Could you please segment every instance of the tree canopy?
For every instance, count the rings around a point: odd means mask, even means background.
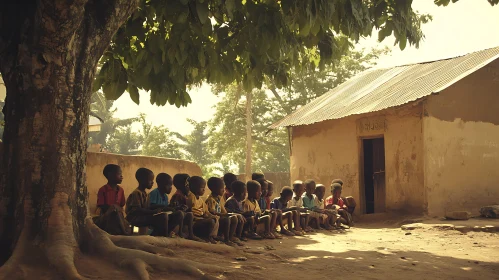
[[[139,88],[150,92],[150,103],[159,105],[174,104],[178,107],[187,105],[191,100],[187,90],[188,85],[197,84],[205,80],[210,83],[222,83],[241,82],[246,90],[261,88],[266,76],[271,78],[277,88],[289,85],[291,72],[324,67],[337,61],[349,50],[350,40],[357,41],[361,37],[370,35],[377,29],[379,41],[393,34],[398,45],[403,49],[409,44],[417,46],[422,38],[421,25],[431,18],[426,15],[419,15],[411,9],[411,1],[402,0],[384,1],[368,1],[358,0],[340,1],[318,0],[180,0],[176,1],[142,0],[138,9],[118,31],[111,45],[101,60],[102,66],[95,83],[95,89],[102,88],[108,99],[117,99],[127,90],[134,102],[139,103]]]

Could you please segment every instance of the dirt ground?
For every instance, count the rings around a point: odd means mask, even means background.
[[[469,232],[465,233],[440,225],[450,223],[436,220],[426,220],[413,230],[402,230],[400,225],[405,223],[400,221],[357,223],[355,227],[348,230],[322,231],[310,234],[304,237],[285,237],[280,240],[248,241],[245,247],[240,247],[234,254],[222,255],[195,250],[175,249],[176,257],[224,267],[228,272],[222,278],[229,279],[246,279],[250,276],[254,279],[330,279],[339,277],[349,279],[499,279],[499,233],[483,232]],[[100,261],[94,257],[84,257],[78,264],[79,271],[91,279],[136,279],[129,270],[109,265],[103,260]],[[472,220],[467,222],[453,223],[469,228],[491,224],[499,230],[499,220]],[[191,279],[177,274],[151,272],[151,279]],[[235,259],[243,256],[245,261]]]

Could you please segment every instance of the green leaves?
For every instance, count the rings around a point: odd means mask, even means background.
[[[202,23],[200,24],[204,24],[209,20],[208,16],[209,12],[208,7],[208,1],[204,1],[201,3],[202,2],[197,2],[196,5],[196,9],[199,20]]]
[[[451,1],[451,0],[434,0],[434,3],[439,6],[447,6]],[[493,6],[499,4],[499,0],[488,0],[489,4],[491,4]],[[452,0],[452,2],[453,3],[455,3],[459,1],[457,0]]]
[[[242,81],[246,90],[261,87],[265,76],[274,77],[278,85],[284,87],[292,85],[294,81],[291,77],[291,71],[317,67],[323,69],[330,65],[336,65],[348,51],[350,44],[348,40],[356,41],[362,36],[369,36],[375,27],[380,41],[393,34],[401,48],[411,45],[418,45],[423,35],[420,28],[430,17],[412,12],[411,1],[397,0],[379,0],[373,1],[351,0],[332,1],[328,0],[293,0],[271,1],[217,0],[179,0],[175,1],[142,1],[140,7],[116,34],[107,54],[102,59],[101,64],[115,67],[117,71],[102,68],[95,82],[96,89],[102,87],[107,97],[118,98],[131,82],[135,88],[150,91],[151,103],[159,105],[170,104],[183,107],[189,103],[186,87],[204,82],[228,84]]]
[[[225,3],[227,14],[227,16],[231,19],[232,19],[234,14],[235,8],[235,0],[226,0]]]
[[[108,100],[116,100],[123,94],[127,87],[127,83],[128,79],[126,70],[123,66],[120,59],[113,59],[106,62],[103,66],[97,78],[98,83],[101,83],[105,95]]]
[[[137,87],[133,86],[134,85],[129,84],[128,89],[129,95],[130,93],[130,99],[131,97],[132,101],[138,105],[139,105],[140,101],[139,91],[138,91]]]
[[[450,0],[434,0],[434,3],[439,6],[447,6],[450,2]],[[459,0],[452,0],[452,3],[455,3]]]

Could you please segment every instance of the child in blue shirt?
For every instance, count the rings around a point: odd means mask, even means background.
[[[281,221],[287,220],[288,228],[287,232],[281,223],[281,233],[285,234],[289,236],[295,235],[302,236],[300,224],[300,212],[297,210],[291,209],[287,207],[288,202],[290,201],[293,196],[293,190],[288,186],[282,188],[280,195],[280,197],[275,198],[271,203],[271,209],[279,209],[282,213],[282,217]],[[292,226],[294,222],[294,227]]]
[[[150,192],[148,196],[148,204],[150,209],[160,209],[168,214],[168,233],[172,233],[177,226],[179,229],[177,235],[182,238],[186,238],[197,241],[203,241],[193,234],[193,216],[191,212],[184,212],[187,210],[185,204],[178,207],[173,207],[169,205],[169,201],[168,194],[170,194],[172,190],[173,180],[169,174],[161,173],[156,178],[157,188]],[[188,232],[186,237],[183,231],[184,225],[187,225]]]

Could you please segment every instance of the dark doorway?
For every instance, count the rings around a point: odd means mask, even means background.
[[[384,138],[376,138],[372,139],[362,139],[363,149],[363,156],[364,164],[363,162],[364,183],[365,213],[367,214],[385,212],[385,199],[386,195],[385,184],[385,161],[384,142]]]

